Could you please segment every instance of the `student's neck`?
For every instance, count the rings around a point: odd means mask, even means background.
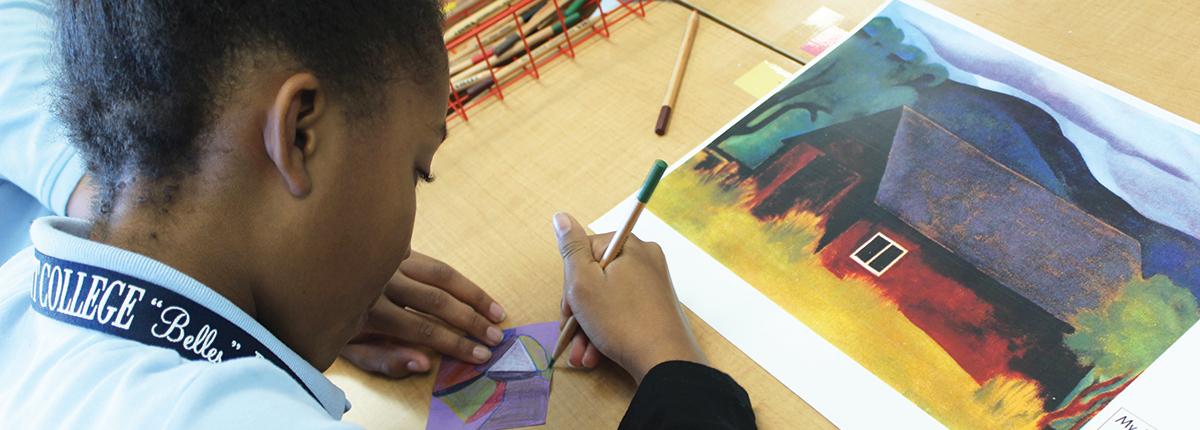
[[[209,208],[201,211],[175,205],[165,209],[149,203],[118,199],[108,217],[96,223],[91,235],[92,239],[155,259],[195,279],[223,296],[252,317],[256,317],[255,283],[246,265],[252,261],[242,258],[239,235],[237,223],[231,223],[219,208]]]

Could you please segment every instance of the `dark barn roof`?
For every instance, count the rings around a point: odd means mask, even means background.
[[[991,158],[926,117],[904,107],[875,201],[880,206],[980,270],[1058,318],[1067,321],[1081,309],[1098,307],[1125,283],[1140,273],[1141,251],[1137,241]]]

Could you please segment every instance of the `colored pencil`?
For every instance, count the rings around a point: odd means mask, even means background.
[[[525,53],[524,49],[519,50],[512,50],[502,55],[494,55],[486,61],[482,61],[471,66],[461,72],[452,79],[452,88],[458,89],[465,88],[482,81],[490,74],[487,69],[489,65],[494,68],[504,65],[518,56]],[[541,29],[526,39],[530,47],[535,48],[562,32],[562,26],[556,22],[552,26]],[[566,18],[567,27],[572,27],[580,21],[580,17],[577,13]]]
[[[525,71],[532,61],[540,61],[546,58],[551,52],[560,48],[564,40],[564,34],[560,32],[556,37],[534,48],[531,55],[520,55],[508,64],[497,67],[494,80],[490,73],[485,70],[465,79],[456,80],[455,90],[464,98],[460,102],[464,104],[483,94],[493,85],[502,85],[520,76],[520,72]],[[576,11],[587,16],[571,27],[567,33],[572,38],[582,37],[586,31],[592,29],[593,22],[599,19],[599,15],[591,15],[596,9],[596,6]]]
[[[641,188],[636,197],[636,204],[621,229],[614,234],[599,263],[601,270],[605,269],[620,253],[625,243],[631,234],[635,224],[664,173],[667,165],[663,160],[655,160]],[[580,327],[573,314],[566,321],[555,346],[550,363],[548,367],[552,367],[557,358],[562,354]]]
[[[528,36],[533,32],[552,22],[557,16],[555,9],[547,0],[544,7],[540,9],[537,15],[525,19],[526,23],[521,27],[521,33],[512,33],[507,39],[492,48],[498,55],[503,53],[514,46],[520,39],[521,34]],[[575,0],[560,11],[561,16],[565,19],[575,13],[579,12],[585,1],[586,0]]]
[[[451,76],[459,73],[475,64],[482,62],[484,58],[493,54],[492,50],[489,48],[482,53],[475,54],[474,56],[465,56],[457,61],[449,65],[449,72]]]
[[[502,54],[514,45],[520,38],[522,33],[527,37],[529,37],[546,22],[555,15],[556,9],[548,0],[542,3],[541,7],[529,18],[520,26],[520,32],[514,32],[503,42],[493,48],[498,54]]]
[[[445,30],[443,38],[445,44],[464,34],[468,31],[497,13],[508,7],[512,2],[512,0],[497,0],[492,3],[485,6],[464,19]]]
[[[516,76],[518,72],[524,69],[531,61],[529,55],[521,55],[512,62],[501,67],[496,76],[500,83],[504,83]],[[561,42],[561,35],[535,48],[532,53],[532,57],[534,61],[542,59],[553,49],[557,49]],[[591,24],[594,18],[590,17],[582,20],[576,25],[570,29],[569,33],[570,37],[579,37]]]
[[[661,109],[655,125],[655,133],[660,136],[664,135],[673,109],[692,48],[700,16],[698,12],[693,10],[690,15],[681,46]]]

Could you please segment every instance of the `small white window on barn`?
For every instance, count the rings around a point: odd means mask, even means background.
[[[861,246],[851,255],[851,259],[858,263],[867,270],[876,276],[880,276],[895,264],[908,251],[895,241],[880,233],[876,233],[873,237]]]

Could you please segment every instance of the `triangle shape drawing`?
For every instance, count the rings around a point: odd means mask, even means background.
[[[514,342],[510,348],[500,357],[488,371],[489,373],[494,372],[534,372],[538,371],[527,350],[522,342]]]

